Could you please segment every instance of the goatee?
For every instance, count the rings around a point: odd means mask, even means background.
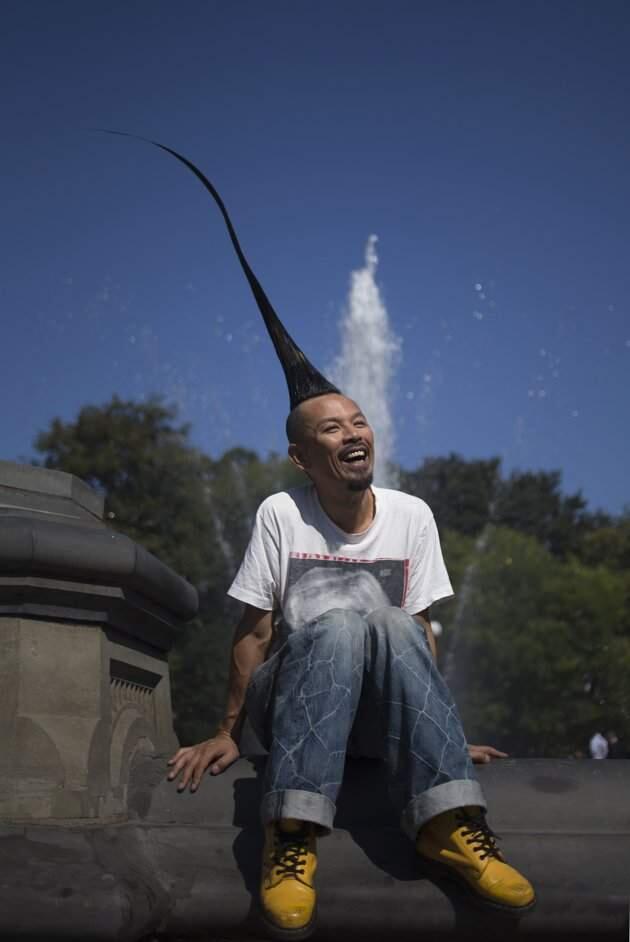
[[[348,486],[349,491],[354,492],[360,492],[366,490],[371,486],[373,479],[373,473],[371,472],[363,478],[349,481]]]

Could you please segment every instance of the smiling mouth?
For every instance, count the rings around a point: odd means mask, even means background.
[[[340,461],[345,464],[358,468],[363,467],[368,463],[368,450],[364,447],[360,446],[347,451],[342,455],[340,457]]]

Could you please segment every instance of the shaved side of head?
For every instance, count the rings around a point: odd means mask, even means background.
[[[299,445],[304,439],[304,411],[302,408],[303,404],[302,402],[289,412],[285,427],[287,435],[287,440],[290,445]]]
[[[286,435],[289,444],[300,444],[302,440],[304,432],[304,423],[303,416],[301,411],[300,404],[293,409],[289,414],[286,421]]]
[[[314,400],[329,396],[335,396],[345,398],[342,393],[331,393],[327,391],[316,396],[312,396],[295,406],[289,414],[287,418],[285,427],[287,439],[289,444],[299,444],[303,441],[305,429],[305,413],[308,408],[308,404]]]

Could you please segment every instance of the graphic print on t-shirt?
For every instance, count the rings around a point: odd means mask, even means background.
[[[403,607],[406,595],[409,563],[407,559],[383,559],[369,560],[317,554],[292,553],[290,557],[282,615],[285,622],[295,630],[327,611],[335,608],[350,609],[364,615],[384,606]]]

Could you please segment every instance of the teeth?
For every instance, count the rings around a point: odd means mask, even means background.
[[[355,450],[346,455],[346,460],[358,457],[362,457],[361,458],[365,457],[365,453],[364,450]]]

